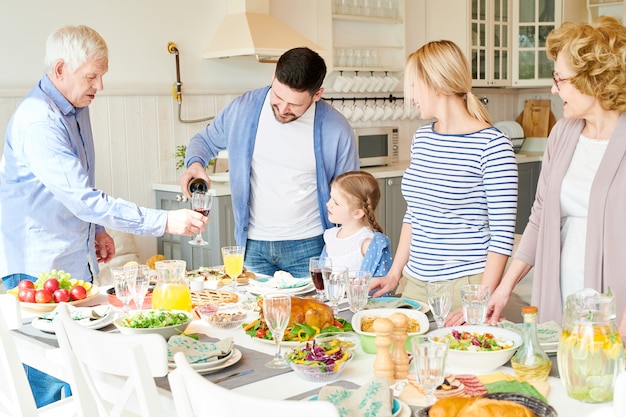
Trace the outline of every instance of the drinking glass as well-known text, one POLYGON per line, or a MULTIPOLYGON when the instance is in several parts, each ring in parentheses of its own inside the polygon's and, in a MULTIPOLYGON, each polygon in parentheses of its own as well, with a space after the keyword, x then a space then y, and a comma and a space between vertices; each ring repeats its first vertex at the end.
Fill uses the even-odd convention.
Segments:
POLYGON ((237 277, 242 274, 243 270, 245 247, 241 246, 228 246, 221 248, 225 272, 231 278, 232 284, 232 291, 237 293, 237 277))
POLYGON ((487 305, 490 294, 490 290, 488 286, 480 284, 469 284, 467 285, 461 286, 460 291, 462 300, 463 312, 466 323, 473 325, 480 325, 484 323, 486 318, 487 305))
POLYGON ((344 297, 346 284, 348 273, 348 268, 341 266, 322 267, 322 274, 326 296, 336 316, 338 313, 338 305, 342 298, 344 297))
POLYGON ((133 302, 134 301, 136 310, 142 310, 144 300, 148 289, 149 283, 149 269, 148 265, 138 265, 137 273, 135 279, 129 279, 129 287, 131 294, 133 302))
MULTIPOLYGON (((212 206, 213 198, 213 193, 207 192, 201 192, 197 191, 192 194, 191 204, 193 210, 200 213, 205 216, 208 216, 212 206)), ((189 244, 193 245, 200 246, 208 245, 208 242, 203 239, 201 231, 199 232, 194 239, 190 240, 189 244)))
POLYGON ((350 311, 356 313, 364 308, 367 303, 371 274, 369 271, 359 270, 351 270, 348 272, 347 285, 347 293, 350 311))
POLYGON ((290 321, 291 309, 291 296, 288 294, 280 294, 272 293, 263 296, 263 314, 268 327, 272 333, 272 337, 276 344, 276 353, 274 358, 265 364, 266 367, 276 369, 284 369, 290 366, 288 362, 283 356, 281 352, 281 342, 285 331, 290 321))
POLYGON ((454 286, 452 282, 448 281, 441 281, 437 282, 429 282, 426 286, 428 302, 435 321, 438 328, 442 328, 444 325, 444 321, 450 312, 453 300, 454 286))
POLYGON ((136 278, 137 272, 137 265, 130 265, 111 268, 111 273, 113 278, 116 296, 122 304, 123 315, 127 315, 130 310, 129 304, 132 298, 130 287, 130 282, 136 278))
POLYGON ((332 261, 330 257, 324 256, 318 256, 310 258, 309 269, 311 276, 312 281, 316 289, 317 294, 317 298, 319 301, 323 301, 324 295, 324 283, 322 275, 322 270, 324 267, 328 267, 332 266, 332 261))
POLYGON ((416 376, 426 395, 425 399, 427 407, 434 404, 436 400, 434 393, 437 386, 443 383, 445 372, 445 361, 448 349, 448 340, 437 341, 427 336, 416 336, 411 339, 413 358, 415 365, 416 376))

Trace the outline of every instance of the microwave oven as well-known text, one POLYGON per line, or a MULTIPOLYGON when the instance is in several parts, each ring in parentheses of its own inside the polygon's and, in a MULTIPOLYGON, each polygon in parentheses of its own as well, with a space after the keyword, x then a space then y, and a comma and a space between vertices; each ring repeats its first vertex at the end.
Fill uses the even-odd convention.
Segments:
POLYGON ((370 127, 366 128, 354 128, 360 167, 368 167, 389 165, 398 162, 399 158, 398 151, 398 127, 370 127))

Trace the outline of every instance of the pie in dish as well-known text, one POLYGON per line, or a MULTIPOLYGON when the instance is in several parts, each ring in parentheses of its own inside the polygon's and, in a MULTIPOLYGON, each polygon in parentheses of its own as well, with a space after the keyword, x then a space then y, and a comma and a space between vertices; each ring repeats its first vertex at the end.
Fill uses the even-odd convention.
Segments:
POLYGON ((216 304, 235 303, 239 300, 239 296, 234 292, 218 290, 205 289, 201 291, 191 291, 192 303, 193 307, 210 304, 216 304))

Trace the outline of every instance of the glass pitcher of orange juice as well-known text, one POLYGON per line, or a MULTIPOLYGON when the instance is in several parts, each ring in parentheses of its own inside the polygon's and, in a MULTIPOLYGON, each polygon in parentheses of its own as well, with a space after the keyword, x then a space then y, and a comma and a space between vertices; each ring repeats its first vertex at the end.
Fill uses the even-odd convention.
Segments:
POLYGON ((580 401, 594 403, 605 402, 613 400, 614 385, 616 378, 624 368, 624 350, 616 321, 616 309, 614 297, 610 291, 606 294, 602 294, 592 289, 586 288, 567 297, 563 317, 563 326, 557 354, 558 367, 561 379, 569 396, 580 401))
POLYGON ((152 294, 152 308, 157 309, 178 310, 191 311, 192 305, 191 293, 186 276, 186 262, 183 260, 166 260, 156 262, 155 266, 157 274, 157 283, 152 294))

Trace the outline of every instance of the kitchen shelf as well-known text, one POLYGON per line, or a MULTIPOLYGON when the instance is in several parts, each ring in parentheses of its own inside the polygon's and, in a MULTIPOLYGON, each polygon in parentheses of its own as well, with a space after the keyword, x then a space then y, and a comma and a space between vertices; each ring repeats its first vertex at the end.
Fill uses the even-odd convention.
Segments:
POLYGON ((393 24, 400 24, 404 23, 403 18, 390 18, 367 16, 348 15, 338 14, 333 14, 332 17, 334 20, 351 21, 372 23, 393 24))

